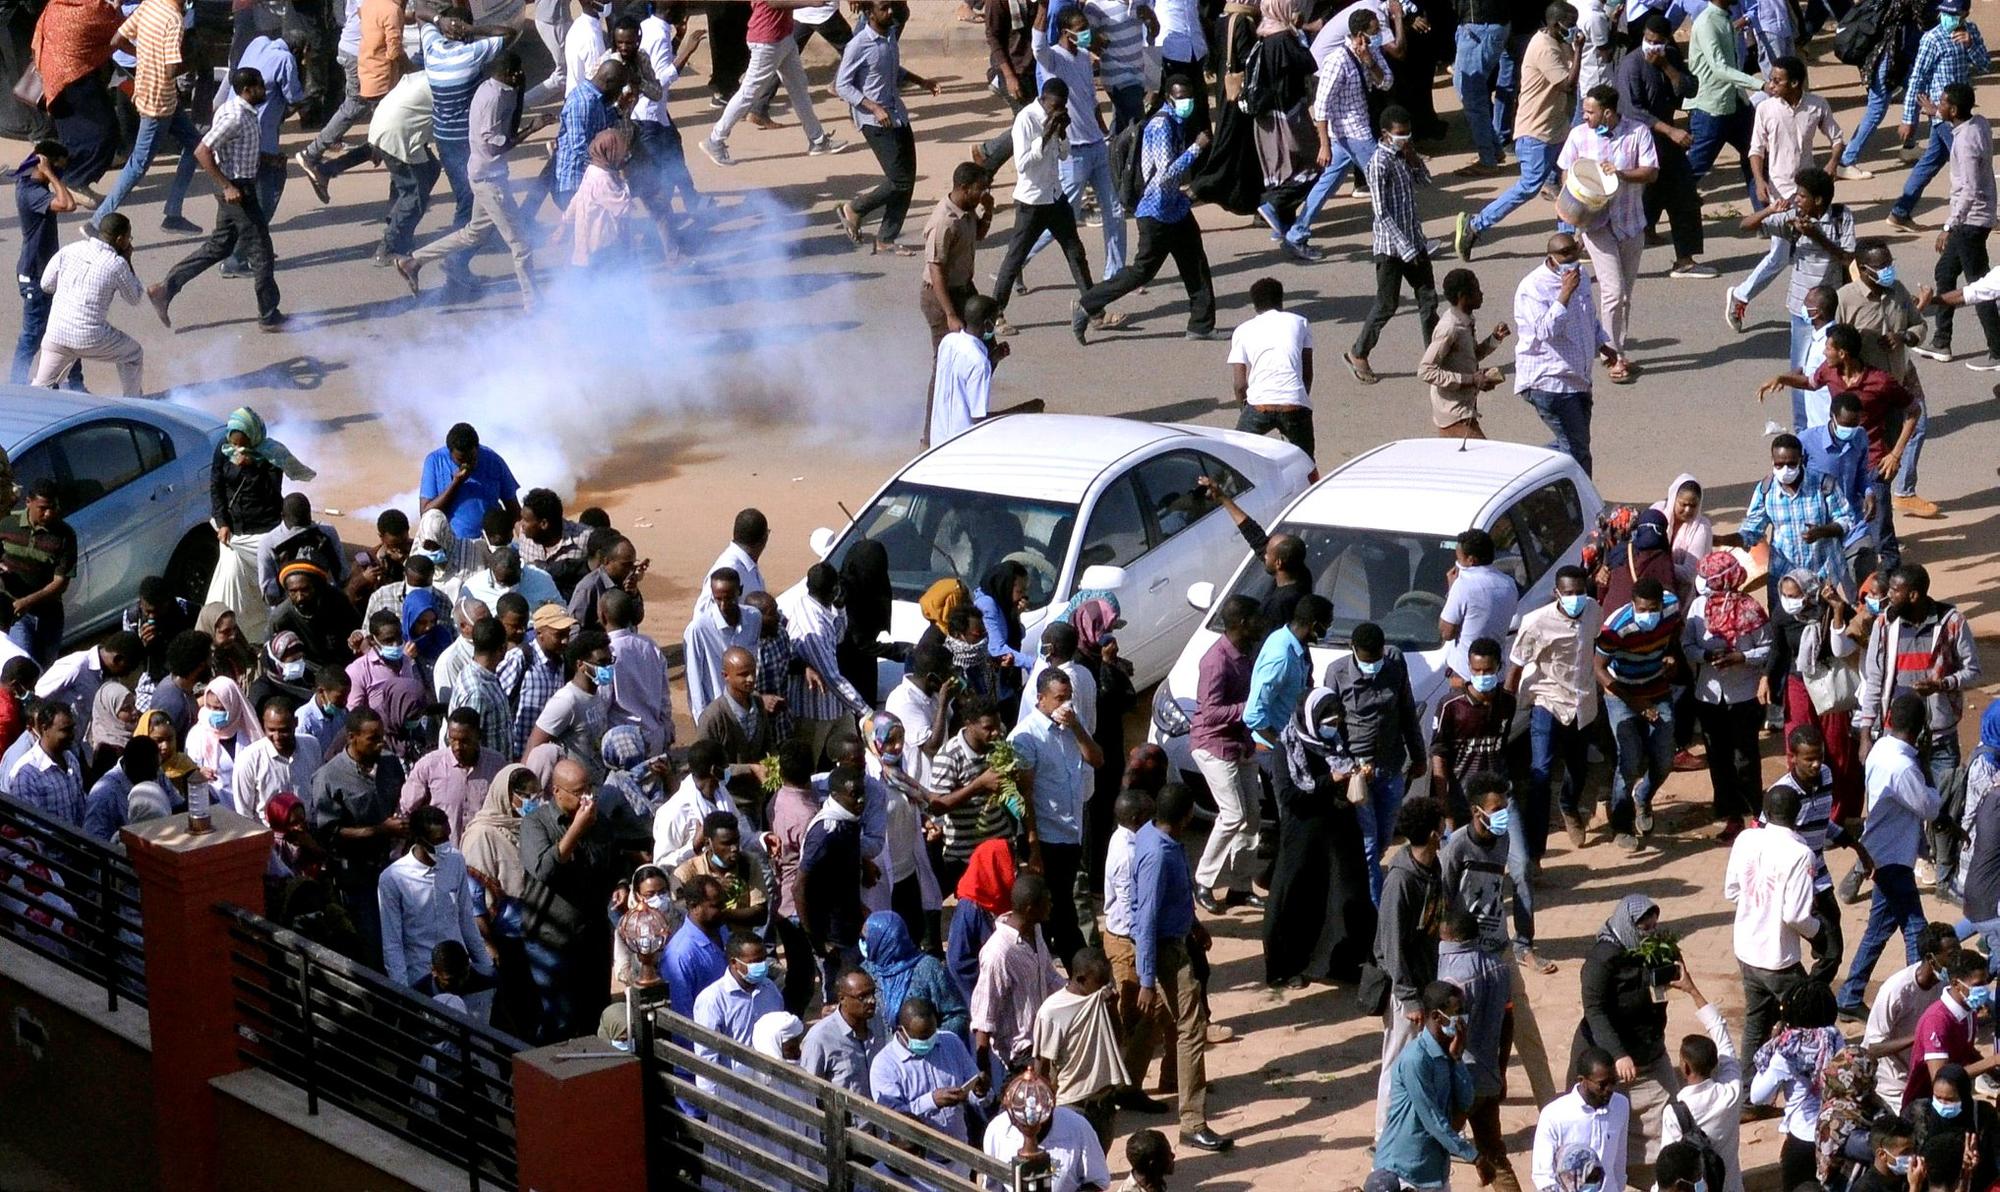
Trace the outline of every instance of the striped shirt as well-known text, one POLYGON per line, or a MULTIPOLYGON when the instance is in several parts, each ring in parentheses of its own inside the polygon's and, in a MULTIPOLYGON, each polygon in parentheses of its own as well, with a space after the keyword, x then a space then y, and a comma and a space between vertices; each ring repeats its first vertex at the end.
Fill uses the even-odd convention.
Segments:
POLYGON ((214 153, 219 172, 232 182, 255 178, 259 158, 260 135, 257 113, 240 95, 232 93, 216 108, 211 126, 201 139, 214 153))
POLYGON ((1628 705, 1641 706, 1659 702, 1667 697, 1669 687, 1666 665, 1669 651, 1681 631, 1677 597, 1666 593, 1659 622, 1650 630, 1638 629, 1634 605, 1627 603, 1608 616, 1597 639, 1596 650, 1599 657, 1605 659, 1614 680, 1613 694, 1628 705))
POLYGON ((497 674, 475 663, 460 670, 449 693, 447 714, 462 707, 474 710, 479 716, 481 745, 504 757, 514 757, 510 720, 511 716, 504 689, 497 674))
POLYGON ((1956 83, 1969 83, 1973 76, 1990 68, 1989 54, 1977 25, 1967 20, 1961 27, 1969 34, 1968 44, 1962 46, 1952 39, 1954 34, 1936 26, 1923 34, 1907 80, 1902 122, 1914 125, 1918 114, 1918 101, 1920 96, 1936 104, 1946 86, 1956 83))
POLYGON ((552 659, 543 653, 537 640, 532 637, 520 647, 510 650, 503 660, 498 673, 503 690, 508 693, 515 709, 510 747, 504 754, 510 758, 520 758, 525 754, 528 737, 549 700, 567 680, 560 657, 552 659))
POLYGON ((109 323, 108 310, 114 298, 122 298, 129 304, 137 305, 142 289, 127 259, 104 241, 92 237, 66 245, 51 259, 40 280, 41 290, 54 296, 43 343, 74 349, 93 349, 120 335, 109 323))
POLYGON ((1833 882, 1823 853, 1828 844, 1846 844, 1845 830, 1833 818, 1834 799, 1832 770, 1823 764, 1819 776, 1812 789, 1807 791, 1788 768, 1772 785, 1772 791, 1783 785, 1799 792, 1800 804, 1793 832, 1806 844, 1812 855, 1814 888, 1816 892, 1832 890, 1833 882))
POLYGON ((1413 163, 1396 150, 1383 145, 1372 156, 1365 170, 1374 211, 1372 249, 1373 256, 1413 262, 1426 253, 1426 245, 1414 198, 1414 186, 1431 184, 1428 169, 1420 158, 1413 163))
POLYGON ((59 762, 50 758, 38 742, 32 746, 12 775, 10 792, 14 798, 52 818, 76 828, 82 829, 85 805, 81 768, 74 754, 65 753, 59 762))
MULTIPOLYGON (((1795 226, 1795 212, 1782 212, 1765 218, 1761 228, 1772 237, 1788 239, 1792 245, 1792 266, 1787 293, 1787 310, 1798 317, 1803 315, 1805 298, 1812 289, 1825 285, 1837 287, 1844 274, 1844 259, 1838 259, 1812 237, 1801 234, 1795 226)), ((1852 254, 1856 246, 1855 220, 1850 210, 1843 204, 1835 203, 1813 221, 1823 236, 1846 254, 1852 254)))
POLYGON ((183 14, 179 0, 144 0, 119 29, 118 36, 132 43, 136 51, 136 67, 133 77, 132 102, 141 116, 159 118, 171 117, 178 104, 176 78, 182 62, 183 14))
POLYGON ((570 90, 561 109, 554 156, 555 189, 560 192, 571 192, 579 188, 588 162, 589 145, 596 136, 616 123, 617 117, 606 97, 594 82, 587 81, 570 90))
MULTIPOLYGON (((951 737, 932 759, 927 788, 932 795, 942 797, 969 784, 987 769, 986 757, 974 752, 961 732, 951 737)), ((975 794, 963 804, 948 811, 943 820, 943 854, 946 859, 963 863, 968 860, 973 850, 991 834, 981 834, 980 823, 987 797, 975 794)))
POLYGON ((489 65, 502 49, 505 39, 495 37, 466 41, 455 41, 447 37, 433 25, 425 24, 422 31, 423 68, 432 92, 433 137, 438 142, 466 143, 469 137, 468 123, 471 100, 489 65))
POLYGON ((1144 85, 1143 59, 1146 39, 1144 29, 1136 14, 1139 4, 1138 0, 1086 0, 1085 6, 1097 36, 1092 48, 1097 52, 1099 77, 1106 90, 1144 85))

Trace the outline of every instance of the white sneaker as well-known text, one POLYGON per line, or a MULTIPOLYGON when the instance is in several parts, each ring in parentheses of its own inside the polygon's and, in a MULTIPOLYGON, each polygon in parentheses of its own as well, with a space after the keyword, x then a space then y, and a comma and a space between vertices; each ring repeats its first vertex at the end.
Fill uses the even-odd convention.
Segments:
POLYGON ((726 145, 715 141, 704 136, 699 143, 705 154, 716 164, 722 166, 733 166, 734 162, 726 145))
POLYGON ((1740 334, 1744 331, 1744 317, 1747 311, 1747 302, 1739 299, 1732 288, 1725 289, 1725 322, 1732 330, 1740 334))
POLYGON ((1941 362, 1949 362, 1954 358, 1952 352, 1948 349, 1942 349, 1926 344, 1918 344, 1909 347, 1909 351, 1929 359, 1941 362))
POLYGON ((1836 179, 1846 181, 1863 181, 1871 179, 1876 176, 1873 172, 1858 166, 1840 165, 1837 169, 1835 175, 1836 179))
POLYGON ((1976 372, 1989 372, 2000 371, 2000 358, 1988 356, 1971 359, 1966 362, 1966 367, 1970 370, 1976 372))
POLYGON ((1682 267, 1678 267, 1671 270, 1669 276, 1676 279, 1713 279, 1719 277, 1719 272, 1714 267, 1698 262, 1682 267))
POLYGON ((808 152, 809 156, 815 156, 835 154, 841 152, 847 144, 828 133, 823 135, 817 140, 810 143, 808 152))

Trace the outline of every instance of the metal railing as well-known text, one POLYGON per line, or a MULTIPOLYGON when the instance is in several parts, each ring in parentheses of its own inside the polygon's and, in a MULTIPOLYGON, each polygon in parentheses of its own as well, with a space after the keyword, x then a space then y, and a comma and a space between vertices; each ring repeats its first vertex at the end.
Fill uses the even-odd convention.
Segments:
POLYGON ((1013 1185, 1013 1167, 924 1124, 715 1033, 665 1009, 651 1011, 639 1051, 644 1060, 651 1184, 656 1188, 718 1187, 756 1192, 784 1186, 804 1192, 904 1192, 913 1185, 948 1192, 974 1192, 1013 1185), (720 1062, 697 1055, 696 1045, 716 1052, 720 1062))
POLYGON ((512 1071, 514 1055, 529 1045, 386 979, 382 974, 238 907, 221 904, 232 938, 232 981, 240 1054, 246 1062, 304 1090, 312 1114, 323 1099, 465 1170, 471 1187, 515 1188, 517 1173, 512 1071))
POLYGON ((117 1010, 121 998, 144 1006, 146 998, 138 881, 126 856, 116 849, 7 796, 0 796, 0 936, 104 987, 108 1009, 117 1010))

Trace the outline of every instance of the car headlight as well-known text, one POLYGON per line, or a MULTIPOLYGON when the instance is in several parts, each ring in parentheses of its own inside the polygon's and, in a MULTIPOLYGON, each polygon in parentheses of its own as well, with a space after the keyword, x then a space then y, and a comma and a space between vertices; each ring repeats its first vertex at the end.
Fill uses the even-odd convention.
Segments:
POLYGON ((1177 737, 1190 733, 1192 726, 1187 712, 1174 697, 1168 684, 1164 681, 1158 685, 1152 706, 1152 724, 1165 737, 1177 737))

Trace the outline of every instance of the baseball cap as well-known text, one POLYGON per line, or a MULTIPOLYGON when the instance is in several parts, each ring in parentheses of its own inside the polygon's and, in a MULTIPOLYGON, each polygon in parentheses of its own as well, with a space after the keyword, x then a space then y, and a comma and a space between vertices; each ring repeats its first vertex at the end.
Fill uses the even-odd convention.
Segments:
POLYGON ((557 603, 545 603, 534 610, 531 619, 532 627, 537 630, 547 629, 552 630, 574 629, 579 622, 564 608, 557 603))

